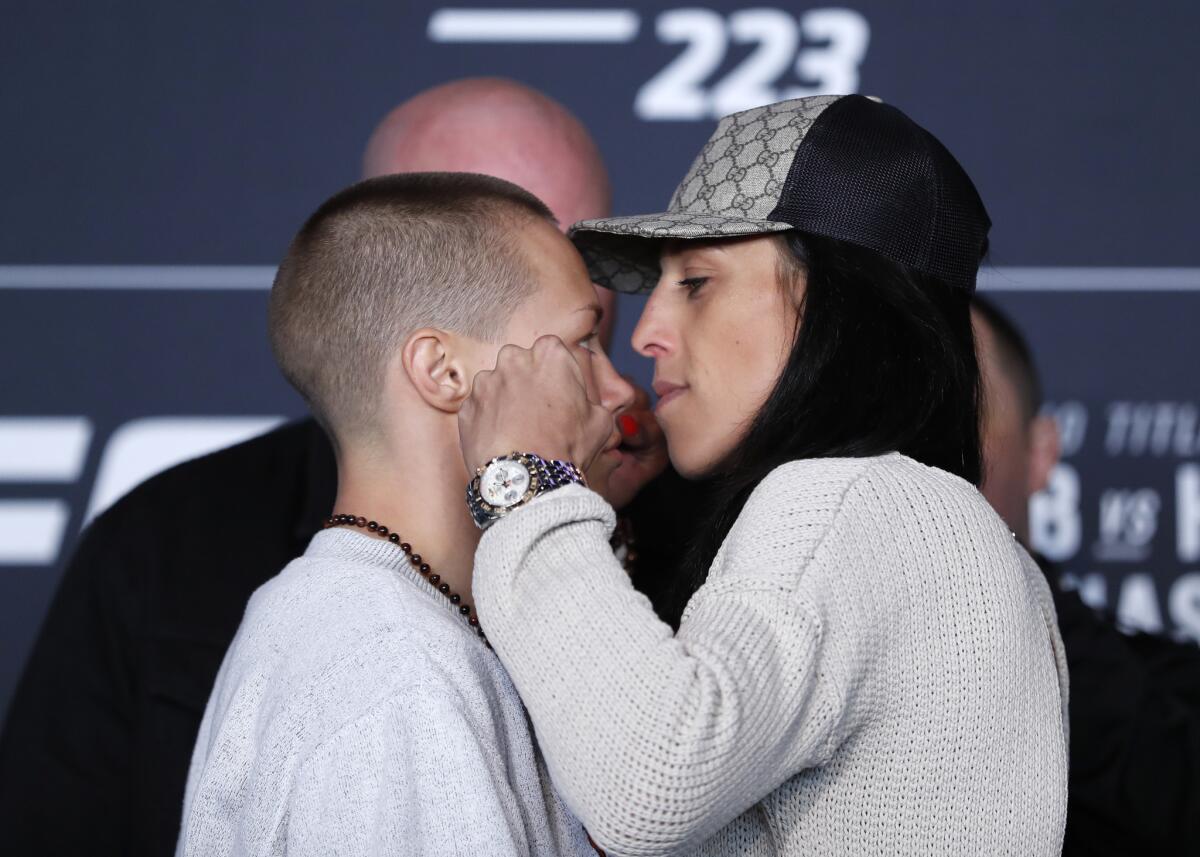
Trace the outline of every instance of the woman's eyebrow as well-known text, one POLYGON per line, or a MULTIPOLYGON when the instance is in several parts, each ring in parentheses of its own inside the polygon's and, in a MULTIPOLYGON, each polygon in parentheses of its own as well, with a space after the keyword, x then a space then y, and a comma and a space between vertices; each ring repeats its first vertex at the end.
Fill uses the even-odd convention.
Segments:
POLYGON ((592 312, 595 316, 595 326, 599 326, 604 316, 604 308, 597 303, 591 303, 577 310, 577 312, 592 312))

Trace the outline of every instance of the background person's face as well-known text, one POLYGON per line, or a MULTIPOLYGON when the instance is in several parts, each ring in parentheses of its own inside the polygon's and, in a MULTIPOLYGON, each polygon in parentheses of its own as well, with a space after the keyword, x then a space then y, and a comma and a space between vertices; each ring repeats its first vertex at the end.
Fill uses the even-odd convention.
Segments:
POLYGON ((1059 440, 1057 426, 1052 418, 1028 413, 1016 381, 1006 369, 996 335, 983 316, 973 310, 972 315, 981 380, 981 441, 984 460, 984 473, 980 491, 1023 544, 1029 544, 1029 504, 1031 496, 1045 487, 1059 458, 1059 440))
POLYGON ((648 301, 633 336, 634 350, 655 360, 656 415, 665 432, 672 464, 685 477, 696 478, 710 473, 736 448, 777 382, 793 343, 803 286, 788 290, 779 282, 777 241, 771 235, 725 241, 668 243, 661 257, 662 275, 648 301))
POLYGON ((992 506, 1019 536, 1027 535, 1028 500, 1030 495, 1029 478, 1031 450, 1027 419, 1021 404, 1018 391, 1004 375, 996 349, 993 335, 987 325, 976 318, 974 326, 981 374, 982 404, 981 435, 985 468, 982 490, 992 506))
POLYGON ((633 402, 634 388, 616 372, 602 346, 599 335, 602 309, 581 257, 568 240, 549 223, 534 220, 522 232, 521 238, 536 290, 512 315, 501 342, 488 351, 480 368, 493 368, 501 345, 509 343, 528 349, 539 337, 555 335, 572 350, 582 370, 589 398, 605 407, 614 415, 613 429, 606 452, 599 456, 587 475, 589 485, 603 495, 609 478, 622 460, 616 449, 621 437, 616 428, 615 417, 633 402))

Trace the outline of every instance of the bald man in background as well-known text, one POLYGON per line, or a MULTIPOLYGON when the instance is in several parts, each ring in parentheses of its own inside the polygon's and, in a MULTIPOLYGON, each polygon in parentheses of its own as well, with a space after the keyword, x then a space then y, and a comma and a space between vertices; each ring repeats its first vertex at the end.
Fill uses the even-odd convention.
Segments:
MULTIPOLYGON (((336 487, 334 459, 327 438, 310 418, 223 451, 180 465, 143 483, 88 526, 67 568, 13 701, 0 744, 0 835, 5 853, 28 855, 167 855, 173 853, 179 827, 188 764, 208 695, 250 595, 304 549, 331 509, 336 487)), ((595 144, 581 124, 562 106, 525 86, 501 80, 479 79, 446 84, 419 94, 389 114, 371 137, 364 158, 364 176, 413 171, 480 172, 512 181, 544 200, 563 229, 579 220, 609 215, 610 183, 595 144)), ((621 470, 630 496, 665 461, 649 413, 642 412, 621 470)), ((606 348, 612 329, 613 292, 597 289, 606 310, 602 338, 606 348)))
MULTIPOLYGON (((1052 592, 1068 665, 1070 684, 1070 764, 1067 825, 1063 850, 1065 857, 1200 854, 1200 648, 1145 634, 1125 635, 1110 618, 1088 608, 1074 591, 1064 590, 1057 568, 1041 559, 1052 592)), ((1029 498, 1045 486, 1060 454, 1058 430, 1052 418, 1040 415, 1041 389, 1033 358, 1020 332, 1000 310, 984 298, 975 297, 972 314, 978 349, 984 398, 982 429, 985 469, 981 491, 1021 541, 1029 545, 1029 498)))
MULTIPOLYGON (((578 119, 561 105, 541 93, 511 81, 485 78, 458 81, 428 89, 398 106, 381 121, 367 143, 363 161, 363 178, 402 172, 472 172, 501 177, 533 193, 550 208, 562 230, 601 211, 605 217, 611 210, 611 188, 607 172, 594 141, 578 119)), ((611 289, 595 289, 605 313, 600 335, 607 349, 611 338, 615 297, 611 289)))

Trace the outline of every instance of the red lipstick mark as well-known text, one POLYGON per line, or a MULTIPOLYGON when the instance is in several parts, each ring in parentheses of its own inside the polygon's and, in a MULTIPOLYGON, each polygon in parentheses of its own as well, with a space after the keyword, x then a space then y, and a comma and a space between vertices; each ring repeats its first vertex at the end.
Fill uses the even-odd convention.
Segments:
POLYGON ((618 422, 621 431, 624 436, 628 438, 634 437, 638 432, 639 426, 636 420, 631 416, 626 414, 619 417, 618 422))

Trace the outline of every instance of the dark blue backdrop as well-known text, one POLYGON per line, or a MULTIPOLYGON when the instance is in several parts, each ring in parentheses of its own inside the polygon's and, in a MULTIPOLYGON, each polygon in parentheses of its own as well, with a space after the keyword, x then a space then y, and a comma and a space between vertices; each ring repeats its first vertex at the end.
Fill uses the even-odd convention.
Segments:
MULTIPOLYGON (((293 230, 318 201, 357 177, 365 138, 387 109, 425 86, 463 75, 496 74, 535 84, 572 108, 594 132, 613 173, 617 213, 659 209, 720 113, 800 92, 857 90, 899 105, 940 136, 974 176, 993 217, 993 271, 984 282, 1027 329, 1044 370, 1050 403, 1066 429, 1068 456, 1049 493, 1035 501, 1034 532, 1040 547, 1068 565, 1090 600, 1116 606, 1129 624, 1200 638, 1200 396, 1197 389, 1200 245, 1195 238, 1200 138, 1194 54, 1200 11, 1194 3, 860 1, 845 7, 712 3, 706 10, 666 4, 600 7, 584 19, 558 14, 571 4, 522 7, 534 17, 448 15, 432 3, 126 3, 9 3, 0 37, 3 188, 0 201, 0 698, 2 711, 59 576, 61 562, 86 517, 155 467, 256 431, 303 408, 277 376, 264 341, 265 285, 293 230)), ((614 357, 621 368, 646 379, 647 369, 627 348, 638 301, 624 301, 614 357)))

